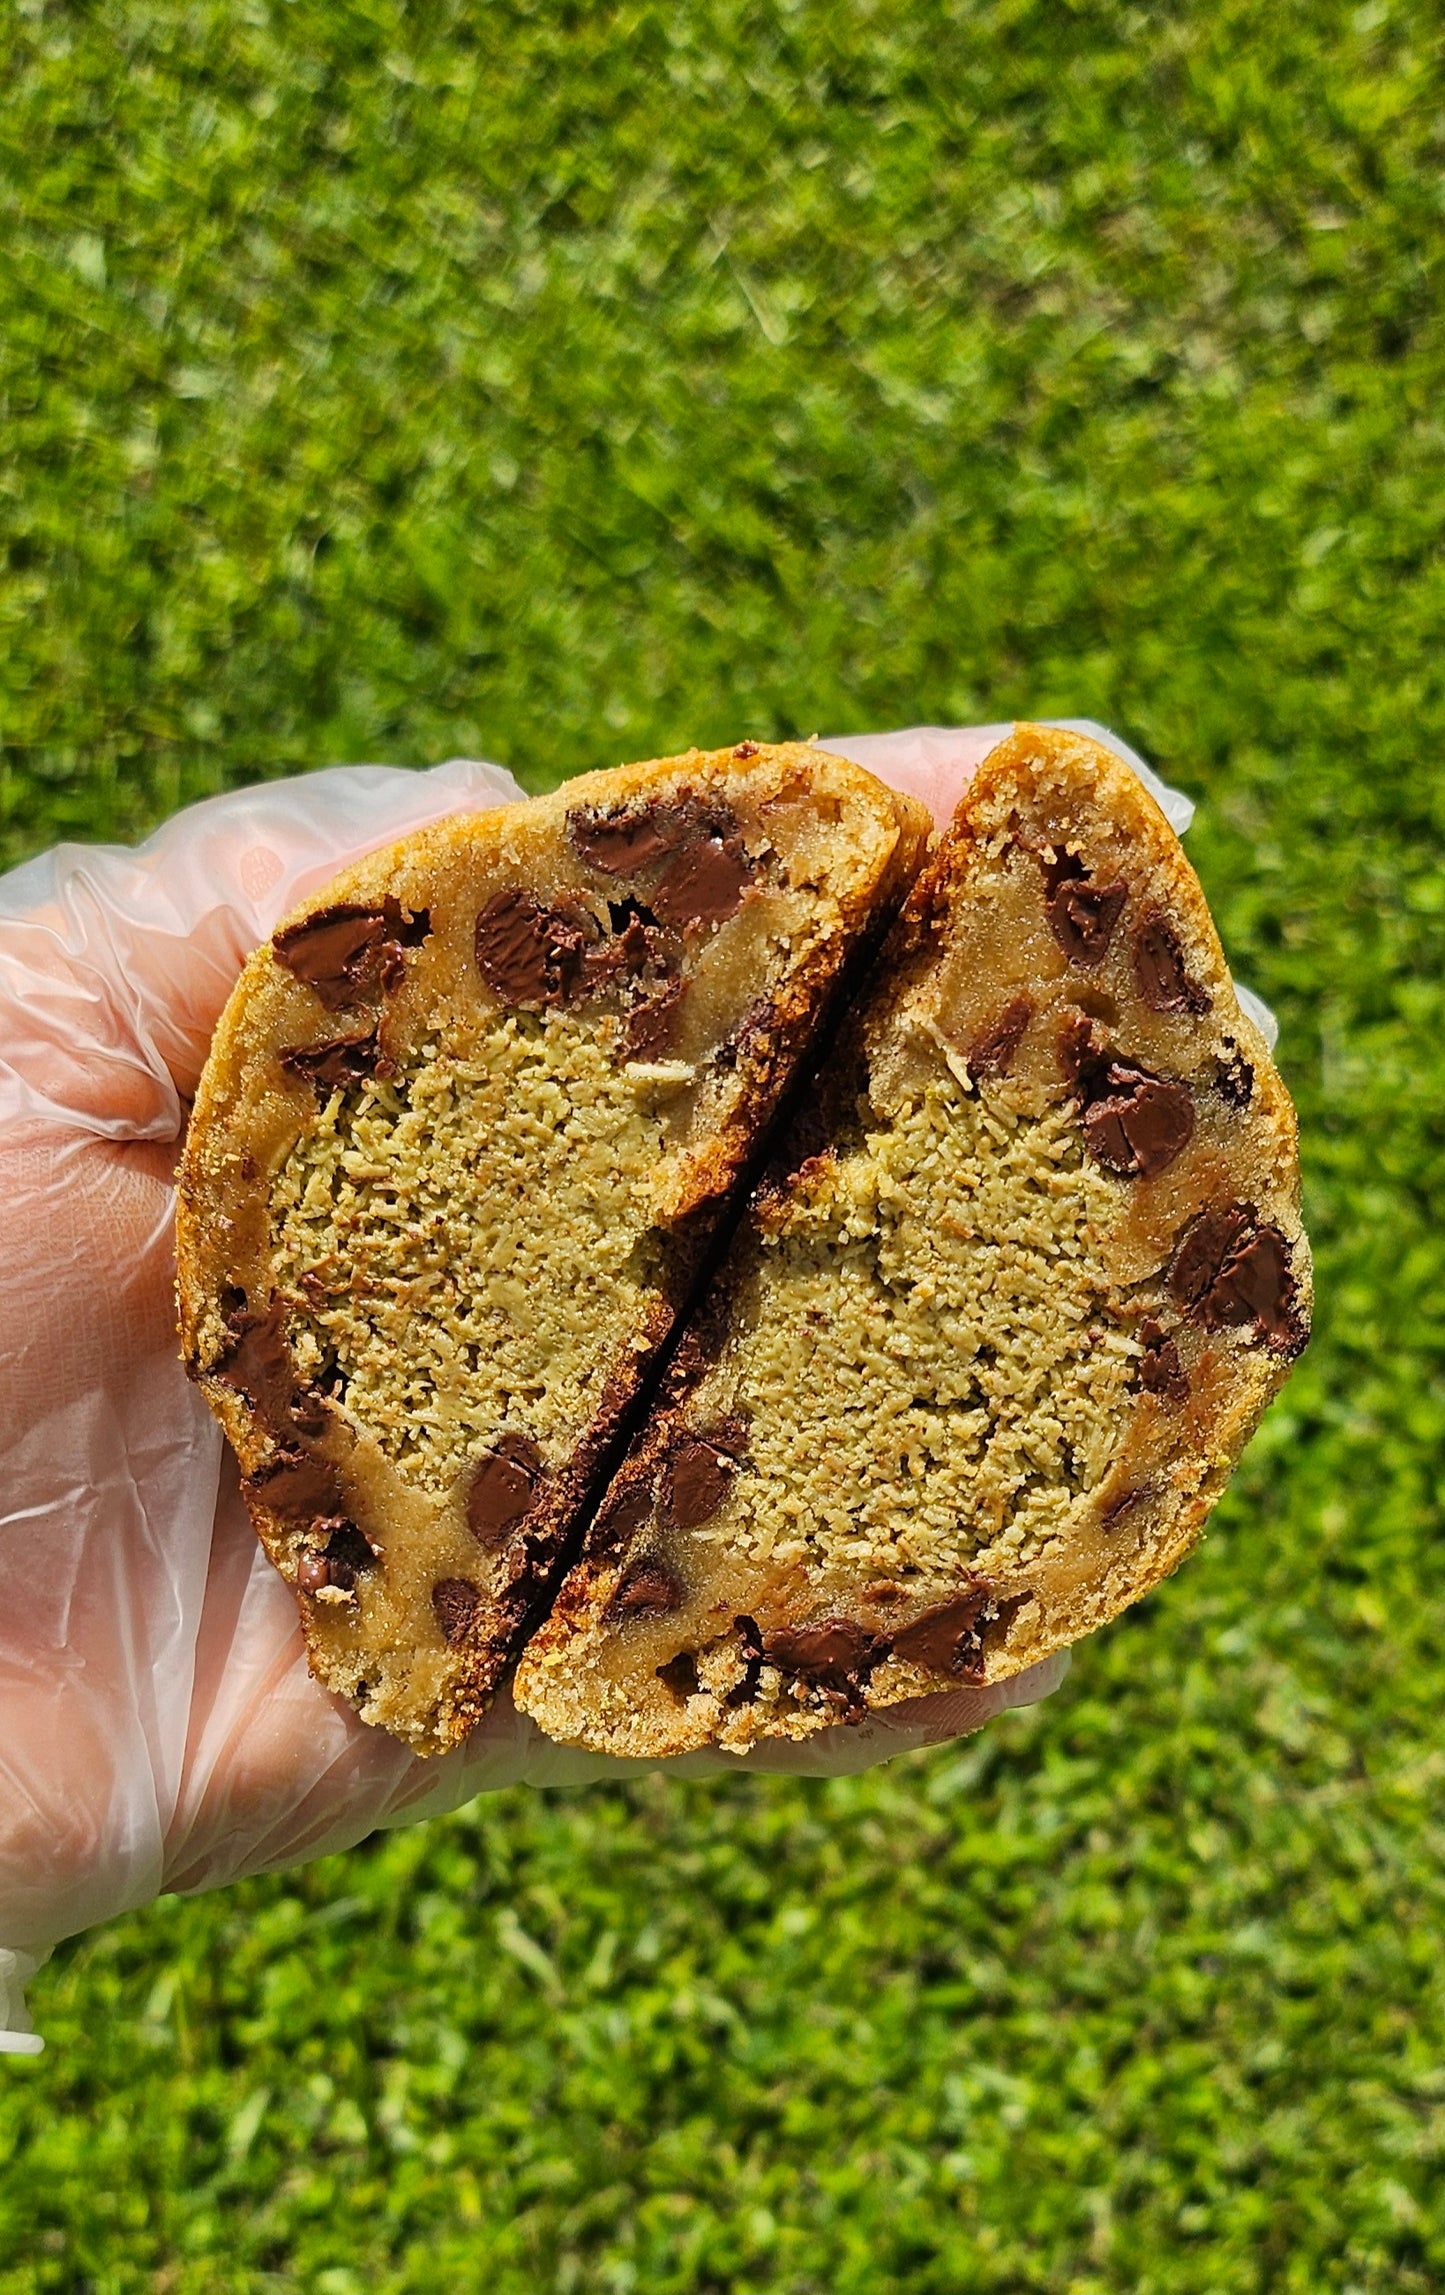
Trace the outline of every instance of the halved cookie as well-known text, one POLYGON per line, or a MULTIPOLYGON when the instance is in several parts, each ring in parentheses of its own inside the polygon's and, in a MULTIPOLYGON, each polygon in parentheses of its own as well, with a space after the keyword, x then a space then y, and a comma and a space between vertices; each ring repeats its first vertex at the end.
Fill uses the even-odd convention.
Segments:
POLYGON ((553 797, 441 823, 367 859, 324 890, 252 956, 219 1024, 193 1115, 180 1183, 178 1288, 184 1354, 241 1458, 249 1507, 269 1556, 297 1590, 314 1672, 421 1752, 454 1744, 481 1714, 549 1582, 612 1439, 690 1288, 701 1252, 851 954, 891 919, 921 856, 927 818, 860 769, 806 746, 745 744, 575 780, 553 797))
POLYGON ((850 1022, 673 1363, 665 1396, 616 1478, 549 1618, 525 1649, 516 1699, 553 1737, 632 1757, 798 1736, 952 1685, 997 1682, 1089 1631, 1157 1584, 1191 1547, 1261 1412, 1306 1341, 1311 1293, 1292 1109, 1261 1036, 1241 1010, 1199 886, 1160 810, 1128 769, 1084 737, 1024 725, 984 763, 924 872, 850 1022))

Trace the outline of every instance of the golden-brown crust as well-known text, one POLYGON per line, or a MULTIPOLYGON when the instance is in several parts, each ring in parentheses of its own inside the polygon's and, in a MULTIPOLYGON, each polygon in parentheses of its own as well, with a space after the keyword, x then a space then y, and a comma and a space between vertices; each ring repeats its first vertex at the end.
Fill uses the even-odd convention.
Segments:
MULTIPOLYGON (((764 1735, 797 1736, 964 1681, 997 1683, 1092 1630, 1158 1584, 1187 1553, 1308 1329, 1311 1271, 1300 1219, 1295 1115, 1261 1037, 1239 1007, 1202 890, 1156 805, 1130 772, 1084 738, 1022 725, 986 762, 916 883, 863 1002, 831 1053, 822 1091, 760 1189, 708 1305, 710 1345, 687 1351, 516 1677, 517 1701, 554 1737, 649 1758, 718 1743, 739 1751, 764 1735), (962 1542, 953 1572, 924 1565, 901 1490, 896 1580, 851 1515, 851 1548, 822 1534, 806 1511, 829 1486, 812 1462, 831 1448, 847 1459, 852 1405, 820 1391, 821 1339, 800 1369, 787 1453, 716 1470, 722 1510, 702 1533, 668 1518, 666 1464, 735 1415, 768 1450, 762 1350, 777 1340, 781 1257, 814 1215, 845 1237, 870 1155, 897 1196, 900 1165, 878 1162, 877 1142, 940 1083, 943 1060, 965 1105, 997 1129, 1000 1156, 1033 1125, 1048 1150, 1030 1185, 1044 1204, 1055 1169, 1088 1198, 1076 1245, 1111 1294, 1095 1353, 1118 1363, 1078 1422, 1099 1435, 1100 1458, 1036 1546, 962 1542), (1289 1267, 1255 1321, 1223 1272, 1192 1306, 1183 1252, 1207 1214, 1236 1258, 1289 1267), (743 1504, 750 1474, 764 1476, 775 1512, 763 1520, 743 1504), (1064 1153, 1060 1107, 1084 1153, 1064 1153)), ((842 1315, 841 1293, 818 1291, 820 1310, 823 1325, 842 1315)))
MULTIPOLYGON (((922 811, 846 762, 801 745, 745 744, 579 778, 552 796, 480 816, 453 817, 360 861, 277 926, 274 939, 250 956, 216 1031, 190 1125, 177 1204, 178 1312, 184 1360, 215 1411, 242 1464, 247 1502, 266 1553, 294 1586, 299 1570, 317 1574, 318 1537, 333 1517, 303 1518, 267 1503, 298 1443, 342 1525, 342 1557, 321 1593, 300 1595, 313 1670, 377 1721, 425 1752, 456 1742, 483 1710, 546 1590, 610 1444, 670 1331, 717 1216, 803 1050, 851 949, 882 913, 896 907, 927 835, 922 811), (795 860, 781 872, 798 923, 796 961, 777 963, 783 988, 728 1038, 730 1065, 690 1085, 658 1068, 658 1091, 672 1094, 647 1178, 649 1236, 627 1341, 591 1402, 558 1438, 516 1533, 481 1556, 468 1540, 461 1500, 401 1478, 352 1408, 317 1389, 313 1299, 275 1282, 278 1180, 316 1119, 305 1063, 330 1045, 362 1038, 376 1072, 411 1074, 438 1032, 477 1043, 472 919, 491 886, 541 882, 548 898, 571 898, 579 867, 565 824, 583 809, 612 813, 671 792, 728 792, 795 860), (439 1636, 408 1690, 402 1654, 365 1630, 370 1584, 363 1549, 345 1545, 355 1523, 380 1556, 386 1578, 467 1588, 466 1641, 445 1649, 439 1636), (387 912, 398 935, 384 994, 374 964, 362 990, 324 995, 277 959, 288 932, 328 911, 387 912), (237 1331, 274 1309, 282 1352, 310 1349, 304 1383, 311 1422, 302 1439, 283 1396, 263 1407, 236 1383, 237 1331), (827 910, 827 928, 808 935, 801 925, 827 910), (278 1046, 298 1048, 301 1065, 278 1062, 278 1046), (363 1552, 361 1592, 346 1555, 363 1552)), ((720 958, 692 999, 720 1028, 727 1020, 733 978, 720 958)), ((763 957, 729 958, 740 980, 763 957)))

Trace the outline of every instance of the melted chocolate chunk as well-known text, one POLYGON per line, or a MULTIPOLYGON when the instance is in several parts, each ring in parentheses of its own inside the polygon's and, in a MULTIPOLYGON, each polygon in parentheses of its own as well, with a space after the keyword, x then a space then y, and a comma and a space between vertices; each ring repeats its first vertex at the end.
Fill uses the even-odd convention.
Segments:
POLYGON ((740 1446, 730 1430, 738 1424, 731 1421, 723 1431, 682 1438, 669 1459, 663 1480, 663 1514, 670 1526, 681 1531, 700 1527, 718 1511, 731 1489, 746 1440, 744 1429, 740 1446))
POLYGON ((1193 1136, 1195 1121, 1192 1096, 1187 1085, 1176 1079, 1165 1079, 1113 1055, 1091 1019, 1075 1014, 1065 1019, 1057 1044, 1062 1071, 1080 1105, 1085 1144, 1095 1160, 1119 1176, 1153 1178, 1171 1164, 1193 1136))
POLYGON ((1252 1206, 1236 1203, 1227 1206, 1205 1208, 1191 1224, 1178 1247, 1169 1275, 1169 1290, 1189 1318, 1203 1321, 1210 1290, 1231 1252, 1254 1228, 1256 1216, 1252 1206))
POLYGON ((285 1520, 303 1520, 340 1514, 345 1503, 334 1466, 327 1460, 298 1447, 281 1450, 276 1460, 245 1481, 245 1494, 285 1520))
POLYGON ((478 914, 475 936, 476 962, 488 986, 503 1006, 554 1006, 563 1003, 571 993, 582 962, 587 937, 581 923, 560 909, 546 907, 525 889, 517 888, 500 893, 478 914))
POLYGON ((1012 999, 994 1024, 974 1040, 965 1055, 967 1065, 973 1076, 1006 1076, 1035 1009, 1033 999, 1026 993, 1012 999))
POLYGON ((664 986, 633 1007, 623 1020, 619 1046, 628 1061, 652 1061, 663 1057, 673 1039, 687 989, 687 982, 679 979, 664 986))
POLYGON ((472 1533, 485 1548, 500 1546, 531 1510, 544 1477, 543 1459, 535 1443, 524 1435, 507 1433, 478 1463, 467 1496, 467 1519, 472 1533))
POLYGON ((339 1037, 314 1045, 281 1048, 278 1057, 282 1067, 316 1086, 324 1094, 333 1089, 343 1089, 390 1072, 391 1064, 381 1047, 377 1028, 369 1031, 339 1037))
POLYGON ((456 1648, 471 1639, 481 1600, 480 1590, 473 1581, 460 1578, 448 1578, 437 1582, 432 1589, 432 1606, 437 1623, 447 1644, 456 1648))
POLYGON ((662 921, 686 933, 723 923, 737 912, 756 870, 738 836, 712 833, 699 836, 686 844, 652 891, 652 906, 662 921))
POLYGON ((605 814, 583 807, 567 814, 568 834, 575 850, 587 866, 605 875, 630 878, 641 875, 678 849, 690 830, 689 809, 655 797, 640 805, 605 814))
POLYGON ((656 1669, 656 1676, 677 1698, 684 1699, 699 1692, 700 1686, 696 1655, 685 1650, 656 1669))
POLYGON ((303 1383, 286 1340, 284 1318, 280 1303, 273 1299, 264 1315, 234 1309, 227 1319, 227 1340, 211 1375, 245 1396, 266 1428, 283 1447, 295 1447, 298 1436, 316 1436, 328 1425, 327 1405, 303 1383))
POLYGON ((650 1482, 640 1482, 610 1494, 595 1518, 587 1536, 586 1549, 589 1556, 600 1559, 620 1551, 635 1532, 650 1516, 653 1503, 653 1492, 650 1482))
POLYGON ((765 1647, 766 1662, 804 1681, 821 1686, 857 1687, 860 1670, 871 1669, 886 1645, 856 1621, 834 1617, 803 1627, 781 1629, 770 1636, 765 1647))
POLYGON ((980 1582, 963 1595, 927 1609, 891 1638, 894 1655, 923 1669, 976 1685, 984 1679, 984 1639, 982 1627, 988 1613, 995 1615, 991 1588, 980 1582))
POLYGON ((1192 1138, 1195 1122, 1193 1102, 1188 1087, 1182 1081, 1162 1079, 1116 1060, 1108 1066, 1105 1093, 1085 1106, 1081 1124, 1088 1150, 1097 1162, 1121 1177, 1154 1178, 1173 1162, 1192 1138))
POLYGON ((1169 1289, 1185 1316, 1208 1329, 1252 1327, 1253 1336, 1290 1357, 1303 1350, 1308 1334, 1299 1306, 1287 1239, 1271 1222, 1261 1221, 1251 1205, 1237 1203, 1201 1212, 1185 1234, 1168 1276, 1169 1289))
POLYGON ((419 945, 431 930, 428 911, 407 912, 395 899, 387 898, 379 909, 340 903, 277 932, 271 944, 278 961, 313 989, 328 1010, 338 1010, 396 988, 404 974, 404 950, 419 945))
POLYGON ((1068 961, 1085 969, 1100 965, 1106 955, 1129 889, 1122 878, 1107 886, 1096 886, 1082 874, 1064 877, 1046 900, 1046 913, 1055 941, 1068 961))
POLYGON ((1199 1016, 1211 1009, 1211 999, 1206 991, 1189 978, 1180 939, 1164 913, 1157 908, 1149 911, 1135 930, 1133 955, 1135 979, 1143 1002, 1156 1013, 1187 1012, 1199 1016))
POLYGON ((1188 1398, 1189 1386, 1174 1339, 1167 1335, 1162 1324, 1155 1318, 1146 1318, 1139 1326, 1138 1338, 1144 1351, 1139 1361, 1138 1372, 1141 1387, 1170 1401, 1178 1402, 1188 1398))
POLYGON ((655 1561, 642 1560, 628 1569, 611 1599, 607 1614, 609 1621, 621 1623, 661 1616, 680 1605, 682 1598, 681 1587, 665 1567, 655 1561))

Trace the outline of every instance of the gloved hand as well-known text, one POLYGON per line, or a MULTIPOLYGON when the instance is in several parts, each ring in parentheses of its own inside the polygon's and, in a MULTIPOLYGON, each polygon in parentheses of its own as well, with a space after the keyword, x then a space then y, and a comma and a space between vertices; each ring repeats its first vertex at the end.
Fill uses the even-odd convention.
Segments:
MULTIPOLYGON (((173 1167, 213 1027, 245 958, 290 907, 360 855, 445 814, 508 802, 523 794, 502 770, 458 761, 426 773, 374 767, 337 769, 212 799, 183 812, 139 848, 64 846, 0 879, 0 1254, 6 1309, 0 1349, 0 2052, 33 2052, 23 1985, 58 1940, 170 1890, 192 1892, 350 1846, 375 1829, 453 1808, 480 1791, 519 1782, 566 1783, 640 1767, 554 1746, 503 1697, 462 1748, 423 1762, 311 1682, 292 1595, 260 1553, 219 1428, 179 1365, 173 1295, 173 1167)), ((977 1728, 1001 1710, 1045 1696, 1066 1670, 1060 1656, 995 1689, 949 1691, 802 1744, 757 1747, 748 1767, 832 1774, 977 1728)), ((1008 727, 830 740, 947 819, 975 765, 1008 727)), ((730 1757, 695 1754, 671 1766, 728 1768, 730 1757)))

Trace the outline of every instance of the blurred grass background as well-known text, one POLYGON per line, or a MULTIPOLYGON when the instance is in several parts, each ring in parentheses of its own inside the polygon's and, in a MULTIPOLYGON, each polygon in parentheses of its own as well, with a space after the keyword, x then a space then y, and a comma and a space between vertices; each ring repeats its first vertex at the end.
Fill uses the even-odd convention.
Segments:
POLYGON ((747 2295, 1423 2292, 1445 2286, 1445 1593, 1441 1586, 1445 953, 1445 332, 1445 25, 1428 6, 1330 0, 832 0, 490 0, 13 0, 0 19, 0 807, 10 860, 63 835, 129 836, 214 788, 343 759, 499 758, 539 789, 577 768, 722 739, 1037 714, 1106 719, 1203 803, 1191 844, 1237 968, 1280 1008, 1320 1268, 1319 1337, 1261 1433, 1201 1555, 1144 1609, 1086 1647, 1054 1702, 966 1744, 849 1783, 676 1783, 499 1799, 292 1877, 155 1909, 63 1950, 33 1990, 51 2053, 0 2081, 0 2292, 747 2295))

